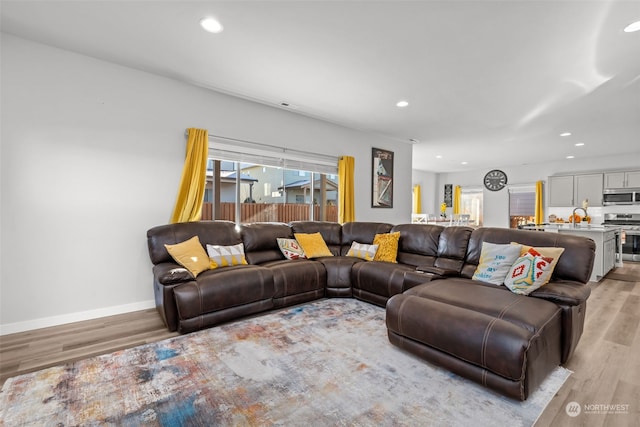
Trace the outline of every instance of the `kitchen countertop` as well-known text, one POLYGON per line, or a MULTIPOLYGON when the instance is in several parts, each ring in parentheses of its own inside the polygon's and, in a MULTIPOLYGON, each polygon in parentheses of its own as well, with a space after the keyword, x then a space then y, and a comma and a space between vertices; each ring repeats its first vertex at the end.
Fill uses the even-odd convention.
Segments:
POLYGON ((528 225, 522 226, 522 229, 535 230, 542 230, 552 232, 590 232, 601 233, 615 231, 620 231, 622 227, 618 226, 606 226, 594 224, 585 224, 587 225, 580 224, 576 227, 571 223, 553 223, 555 224, 539 225, 540 226, 532 225, 528 225))

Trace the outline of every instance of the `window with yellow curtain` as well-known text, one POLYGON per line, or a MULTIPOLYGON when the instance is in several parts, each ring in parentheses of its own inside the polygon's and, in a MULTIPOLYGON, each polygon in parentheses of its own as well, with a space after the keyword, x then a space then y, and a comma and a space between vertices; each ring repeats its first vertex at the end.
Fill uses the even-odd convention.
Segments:
POLYGON ((248 141, 244 141, 216 136, 210 136, 209 153, 205 199, 202 215, 202 219, 221 219, 233 221, 239 224, 250 222, 287 222, 299 220, 337 221, 339 196, 338 183, 338 158, 309 152, 301 152, 248 141))

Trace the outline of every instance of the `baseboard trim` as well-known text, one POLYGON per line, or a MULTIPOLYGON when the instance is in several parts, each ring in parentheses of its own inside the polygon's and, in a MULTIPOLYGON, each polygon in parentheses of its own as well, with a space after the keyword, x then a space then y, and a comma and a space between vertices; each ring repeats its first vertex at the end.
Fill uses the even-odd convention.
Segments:
POLYGON ((154 300, 150 300, 140 302, 121 305, 86 311, 48 317, 0 325, 0 336, 5 335, 60 325, 115 315, 154 308, 155 304, 154 300))

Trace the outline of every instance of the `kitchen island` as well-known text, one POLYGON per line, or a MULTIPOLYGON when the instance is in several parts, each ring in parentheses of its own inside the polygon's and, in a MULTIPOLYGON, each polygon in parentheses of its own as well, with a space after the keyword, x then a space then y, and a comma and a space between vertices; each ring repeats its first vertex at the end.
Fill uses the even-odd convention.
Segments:
POLYGON ((596 250, 593 270, 590 279, 592 281, 598 282, 610 271, 617 266, 622 266, 622 244, 620 236, 621 228, 608 226, 585 224, 579 224, 575 226, 571 223, 557 223, 548 225, 532 226, 523 226, 522 229, 530 229, 551 232, 570 234, 590 238, 596 243, 596 250))

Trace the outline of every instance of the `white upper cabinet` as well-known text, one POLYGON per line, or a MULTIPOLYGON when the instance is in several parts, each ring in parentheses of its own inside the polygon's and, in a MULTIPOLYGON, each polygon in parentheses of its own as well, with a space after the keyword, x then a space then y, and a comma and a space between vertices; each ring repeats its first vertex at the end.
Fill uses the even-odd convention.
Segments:
POLYGON ((603 180, 603 173, 575 175, 562 176, 551 176, 548 178, 549 186, 549 196, 548 205, 559 207, 582 207, 582 202, 588 198, 588 206, 602 206, 603 180))
POLYGON ((549 206, 573 206, 574 190, 574 176, 552 176, 548 178, 549 186, 549 206))
POLYGON ((578 175, 574 176, 574 191, 575 195, 574 202, 574 206, 581 207, 584 200, 588 200, 588 206, 602 206, 603 184, 603 173, 598 174, 578 175))
POLYGON ((610 172, 604 174, 604 188, 625 188, 640 187, 640 171, 628 171, 626 172, 610 172))

